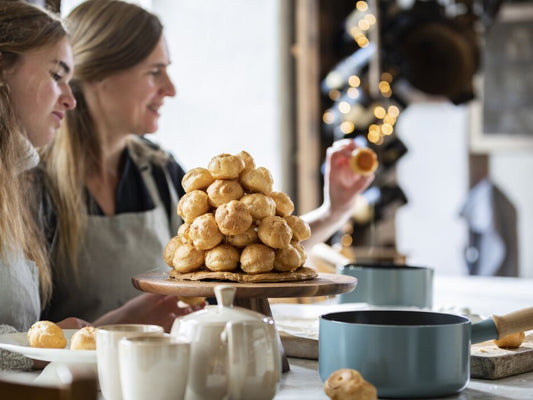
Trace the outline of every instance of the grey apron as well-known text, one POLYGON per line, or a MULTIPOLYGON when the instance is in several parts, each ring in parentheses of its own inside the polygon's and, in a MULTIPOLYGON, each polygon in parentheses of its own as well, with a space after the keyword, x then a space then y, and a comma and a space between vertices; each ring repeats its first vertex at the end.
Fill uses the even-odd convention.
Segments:
POLYGON ((93 321, 105 313, 122 305, 127 301, 141 293, 132 286, 131 276, 155 269, 169 270, 163 258, 163 251, 170 238, 176 234, 178 225, 178 218, 175 212, 178 196, 167 171, 163 167, 170 193, 171 205, 171 221, 169 221, 165 207, 161 199, 151 172, 151 164, 145 160, 135 161, 141 172, 143 180, 155 205, 154 209, 148 211, 118 214, 113 216, 102 216, 92 215, 88 217, 86 232, 82 241, 78 264, 78 278, 69 270, 67 276, 58 271, 57 285, 54 289, 54 301, 45 317, 55 321, 74 316, 89 321, 93 321))
POLYGON ((33 323, 39 320, 41 305, 39 291, 39 275, 37 266, 34 262, 24 258, 21 251, 20 257, 13 257, 13 260, 7 266, 0 262, 0 305, 0 324, 4 324, 12 326, 21 332, 27 331, 33 323))

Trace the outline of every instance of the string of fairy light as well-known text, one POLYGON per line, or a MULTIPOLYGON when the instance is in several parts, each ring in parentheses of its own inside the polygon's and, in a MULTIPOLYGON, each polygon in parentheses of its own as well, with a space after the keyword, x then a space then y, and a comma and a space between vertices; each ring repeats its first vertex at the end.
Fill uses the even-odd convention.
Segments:
MULTIPOLYGON (((375 145, 382 145, 386 137, 393 134, 395 125, 400 113, 400 108, 391 102, 393 75, 388 72, 382 72, 377 87, 378 98, 374 98, 371 104, 365 107, 357 101, 362 95, 363 78, 356 73, 347 74, 339 68, 332 71, 326 76, 325 83, 328 96, 335 104, 323 113, 322 120, 327 125, 338 125, 338 129, 345 135, 350 135, 356 130, 363 131, 368 141, 375 145)), ((346 22, 346 29, 361 50, 371 46, 369 38, 372 29, 376 27, 377 17, 371 10, 367 2, 361 0, 356 2, 355 10, 348 18, 346 22)), ((376 49, 373 56, 377 57, 379 53, 376 49)), ((353 58, 354 63, 360 62, 353 58)))

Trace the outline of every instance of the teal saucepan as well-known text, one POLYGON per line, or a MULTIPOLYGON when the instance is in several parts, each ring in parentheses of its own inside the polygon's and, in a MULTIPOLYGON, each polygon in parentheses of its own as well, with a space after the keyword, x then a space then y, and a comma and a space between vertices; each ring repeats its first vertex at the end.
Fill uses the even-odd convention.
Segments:
POLYGON ((362 302, 379 306, 413 306, 423 308, 431 308, 433 297, 433 269, 428 267, 391 264, 377 264, 355 263, 337 267, 337 273, 355 277, 359 280, 355 291, 339 295, 339 303, 362 302))
POLYGON ((325 381, 331 373, 341 368, 350 368, 359 371, 366 380, 376 386, 379 397, 392 398, 418 398, 450 395, 462 391, 467 385, 470 378, 470 344, 501 337, 511 333, 533 329, 533 307, 502 316, 497 316, 472 324, 468 318, 456 315, 432 312, 388 310, 369 310, 338 312, 321 315, 319 319, 319 371, 321 379, 325 381))

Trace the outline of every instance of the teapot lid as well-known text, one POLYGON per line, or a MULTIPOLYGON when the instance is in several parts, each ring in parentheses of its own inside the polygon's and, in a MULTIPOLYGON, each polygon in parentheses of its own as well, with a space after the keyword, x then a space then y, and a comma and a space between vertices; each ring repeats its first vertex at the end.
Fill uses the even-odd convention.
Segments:
POLYGON ((214 287, 215 296, 217 301, 217 306, 213 307, 208 307, 179 318, 183 322, 187 321, 189 322, 194 321, 198 323, 214 324, 230 322, 263 322, 272 323, 272 319, 260 313, 242 307, 238 307, 233 305, 236 289, 235 285, 221 284, 214 287))

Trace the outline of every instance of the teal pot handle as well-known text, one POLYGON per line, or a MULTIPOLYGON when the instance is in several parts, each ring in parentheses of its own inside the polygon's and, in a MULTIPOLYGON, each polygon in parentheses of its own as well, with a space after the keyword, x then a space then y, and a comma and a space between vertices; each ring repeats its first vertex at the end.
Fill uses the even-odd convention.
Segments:
POLYGON ((479 322, 472 325, 471 339, 471 343, 478 343, 487 340, 501 338, 509 334, 525 331, 533 329, 533 307, 529 307, 500 316, 495 315, 488 319, 479 322))

